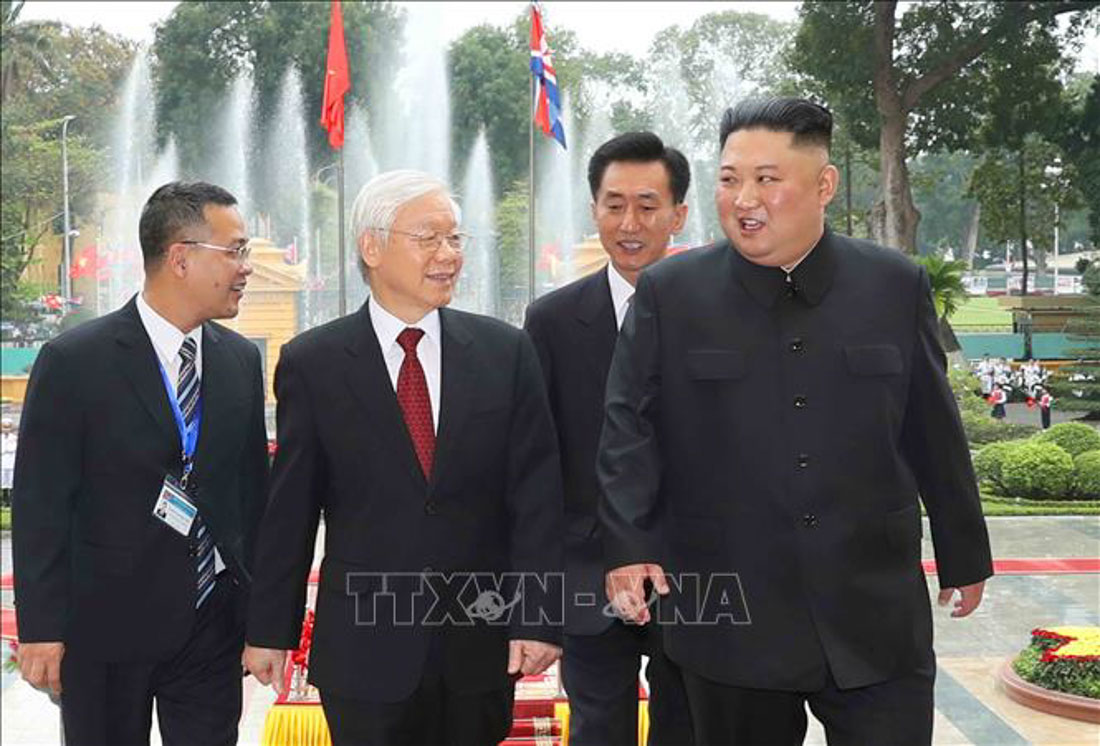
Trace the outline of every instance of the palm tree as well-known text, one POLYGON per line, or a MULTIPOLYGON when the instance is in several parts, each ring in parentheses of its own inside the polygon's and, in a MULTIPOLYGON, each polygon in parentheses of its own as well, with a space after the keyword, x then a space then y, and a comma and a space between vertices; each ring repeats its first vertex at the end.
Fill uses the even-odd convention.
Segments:
POLYGON ((924 266, 927 270, 937 317, 940 325, 940 340, 945 352, 950 353, 960 352, 961 348, 948 320, 958 309, 967 292, 961 278, 967 267, 966 262, 959 260, 949 261, 938 255, 927 255, 914 258, 916 262, 924 266))
POLYGON ((25 1, 3 0, 0 4, 0 55, 2 59, 0 66, 0 102, 6 102, 16 87, 25 82, 29 72, 36 67, 49 76, 50 68, 48 57, 50 44, 49 37, 45 32, 48 28, 59 26, 58 22, 48 21, 18 21, 25 1))

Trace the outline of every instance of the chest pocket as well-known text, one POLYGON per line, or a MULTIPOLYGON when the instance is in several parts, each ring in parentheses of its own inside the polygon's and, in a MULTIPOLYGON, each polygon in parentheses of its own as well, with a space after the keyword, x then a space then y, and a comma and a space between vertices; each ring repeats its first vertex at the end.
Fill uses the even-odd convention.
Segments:
POLYGON ((898 375, 903 372, 903 363, 900 350, 894 345, 888 344, 883 345, 849 346, 844 348, 845 357, 848 369, 854 376, 877 376, 898 375))
POLYGON ((744 355, 740 352, 732 350, 688 350, 686 358, 686 365, 689 378, 696 380, 735 380, 743 378, 747 372, 747 361, 744 355))

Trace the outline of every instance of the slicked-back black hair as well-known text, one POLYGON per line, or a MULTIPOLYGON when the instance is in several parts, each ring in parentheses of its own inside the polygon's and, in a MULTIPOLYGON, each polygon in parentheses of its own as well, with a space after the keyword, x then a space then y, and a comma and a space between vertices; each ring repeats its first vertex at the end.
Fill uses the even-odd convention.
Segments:
POLYGON ((690 184, 690 167, 686 158, 679 150, 666 146, 660 138, 651 131, 623 133, 607 141, 598 147, 590 159, 588 166, 588 181, 593 199, 596 199, 604 174, 611 163, 617 161, 645 163, 659 161, 663 163, 668 174, 674 204, 682 204, 690 184))

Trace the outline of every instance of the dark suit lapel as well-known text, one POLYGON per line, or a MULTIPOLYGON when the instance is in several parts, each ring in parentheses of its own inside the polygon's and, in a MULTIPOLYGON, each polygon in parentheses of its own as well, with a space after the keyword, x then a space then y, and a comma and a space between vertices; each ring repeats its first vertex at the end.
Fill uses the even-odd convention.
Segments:
POLYGON ((354 399, 365 409, 370 430, 376 435, 375 440, 384 447, 389 449, 419 483, 425 484, 425 478, 419 463, 390 379, 377 337, 372 325, 367 300, 358 313, 359 323, 355 326, 356 332, 346 347, 348 358, 346 381, 354 399))
POLYGON ((117 346, 119 368, 131 383, 138 398, 166 438, 170 438, 176 450, 180 449, 179 433, 168 400, 164 382, 155 350, 142 324, 135 300, 131 299, 118 313, 115 338, 117 346))
POLYGON ((580 333, 579 338, 584 348, 585 355, 599 381, 605 381, 609 371, 618 332, 606 269, 602 269, 593 274, 580 288, 576 311, 576 318, 579 323, 580 333))
POLYGON ((454 450, 455 443, 470 412, 471 395, 476 386, 476 367, 474 363, 471 344, 473 338, 460 316, 446 308, 440 309, 441 341, 441 384, 440 421, 437 428, 437 436, 431 483, 436 484, 454 450))
POLYGON ((202 419, 195 459, 197 477, 202 475, 197 473, 205 465, 211 464, 224 449, 220 446, 227 437, 232 437, 238 430, 240 418, 231 411, 246 403, 248 396, 247 381, 244 377, 244 373, 228 345, 223 342, 221 333, 210 324, 205 324, 203 330, 201 393, 202 419))

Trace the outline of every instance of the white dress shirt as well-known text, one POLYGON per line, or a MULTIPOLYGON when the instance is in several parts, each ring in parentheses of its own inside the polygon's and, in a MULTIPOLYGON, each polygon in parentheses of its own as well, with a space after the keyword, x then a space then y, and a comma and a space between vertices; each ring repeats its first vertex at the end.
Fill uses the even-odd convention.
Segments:
MULTIPOLYGON (((151 341, 159 361, 173 387, 177 385, 182 360, 179 351, 186 337, 192 338, 196 343, 195 369, 201 385, 202 367, 202 326, 197 327, 185 335, 182 331, 154 310, 144 298, 143 292, 136 295, 136 305, 144 328, 151 341)), ((215 574, 220 573, 226 566, 219 552, 215 547, 215 574)))
POLYGON ((441 356, 441 327, 438 309, 434 309, 414 324, 408 324, 387 311, 371 296, 368 302, 368 309, 373 327, 395 392, 400 369, 406 354, 396 339, 404 329, 414 327, 425 331, 417 345, 416 353, 425 375, 430 400, 434 431, 438 434, 440 406, 441 356))
POLYGON ((610 261, 607 266, 607 272, 613 307, 615 312, 617 328, 620 330, 626 315, 630 301, 633 296, 635 289, 618 271, 610 261))

